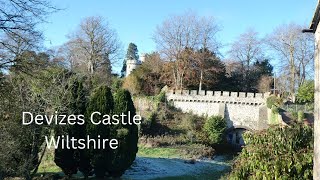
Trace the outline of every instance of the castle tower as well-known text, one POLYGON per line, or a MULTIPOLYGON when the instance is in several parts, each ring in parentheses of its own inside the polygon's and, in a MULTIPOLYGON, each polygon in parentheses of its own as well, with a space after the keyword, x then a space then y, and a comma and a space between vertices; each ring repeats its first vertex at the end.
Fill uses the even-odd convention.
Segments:
POLYGON ((139 65, 138 61, 134 59, 127 59, 126 64, 126 77, 139 65))
POLYGON ((126 77, 129 76, 130 73, 145 61, 145 55, 143 52, 140 56, 140 60, 131 59, 127 59, 126 64, 126 77))
POLYGON ((145 53, 142 53, 140 56, 140 60, 142 64, 145 60, 145 53))

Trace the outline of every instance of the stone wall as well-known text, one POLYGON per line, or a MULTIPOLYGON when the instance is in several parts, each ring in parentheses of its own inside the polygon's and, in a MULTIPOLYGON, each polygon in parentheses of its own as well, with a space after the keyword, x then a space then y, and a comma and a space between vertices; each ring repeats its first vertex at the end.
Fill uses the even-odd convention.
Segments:
POLYGON ((259 93, 232 92, 220 91, 201 91, 191 90, 175 91, 171 90, 166 93, 167 101, 172 102, 175 107, 180 109, 184 112, 190 112, 199 115, 211 116, 214 115, 220 115, 224 117, 227 121, 229 128, 244 128, 250 130, 259 130, 267 128, 268 122, 268 115, 267 111, 266 102, 267 94, 259 93))

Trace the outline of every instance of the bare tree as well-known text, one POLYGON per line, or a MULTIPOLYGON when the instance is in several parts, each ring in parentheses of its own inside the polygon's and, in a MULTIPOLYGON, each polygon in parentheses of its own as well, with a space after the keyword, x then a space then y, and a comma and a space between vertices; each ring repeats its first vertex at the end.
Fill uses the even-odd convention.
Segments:
POLYGON ((39 45, 42 39, 42 37, 41 33, 37 33, 35 32, 32 34, 18 30, 14 31, 5 33, 0 41, 0 68, 7 68, 18 63, 21 59, 21 55, 26 51, 30 51, 39 49, 39 45))
POLYGON ((8 67, 13 63, 16 58, 12 58, 12 53, 15 55, 25 49, 29 50, 34 45, 35 41, 41 39, 41 33, 37 30, 36 26, 40 23, 44 22, 47 15, 53 12, 59 10, 51 5, 50 1, 44 0, 0 0, 0 47, 0 69, 8 67))
POLYGON ((218 71, 222 71, 222 69, 217 69, 216 66, 211 66, 214 60, 215 62, 220 44, 217 40, 215 35, 219 32, 220 28, 213 17, 202 17, 199 22, 200 24, 200 30, 199 28, 200 36, 199 38, 200 42, 200 51, 196 54, 199 54, 199 56, 195 57, 197 70, 198 70, 200 74, 199 85, 199 91, 201 91, 204 77, 208 72, 209 75, 213 71, 217 72, 218 71), (207 62, 210 61, 209 63, 207 62))
MULTIPOLYGON (((173 62, 172 66, 172 77, 174 84, 175 88, 182 89, 184 84, 184 78, 193 59, 191 51, 195 52, 201 48, 205 48, 209 49, 213 51, 217 50, 218 46, 216 39, 216 34, 219 29, 217 24, 215 20, 211 17, 200 17, 190 11, 181 15, 175 15, 170 17, 164 21, 161 25, 157 27, 155 32, 153 38, 162 56, 169 61, 173 62)), ((200 81, 200 87, 201 85, 201 80, 200 81)))
POLYGON ((110 25, 100 17, 88 17, 83 20, 80 25, 78 30, 71 36, 69 41, 66 45, 68 49, 69 57, 73 64, 86 65, 87 72, 93 73, 100 67, 104 65, 109 65, 114 62, 119 54, 120 44, 116 33, 114 29, 111 29, 110 25))
POLYGON ((262 42, 258 36, 258 33, 252 29, 248 29, 247 31, 240 35, 236 41, 231 45, 231 50, 230 48, 229 53, 233 59, 240 61, 244 66, 248 71, 250 67, 250 66, 254 61, 258 60, 263 56, 262 47, 262 42))
POLYGON ((273 80, 272 77, 264 75, 260 78, 258 85, 258 88, 259 92, 263 92, 262 93, 266 92, 270 92, 270 87, 273 80))
POLYGON ((314 48, 315 50, 314 41, 314 37, 310 34, 302 33, 301 35, 300 33, 297 42, 297 46, 296 57, 298 62, 297 67, 297 71, 298 81, 297 83, 299 87, 304 83, 306 78, 311 77, 313 77, 314 73, 314 48))
POLYGON ((312 67, 313 61, 314 46, 311 35, 305 34, 302 33, 302 26, 295 24, 284 24, 275 29, 273 33, 272 33, 266 37, 266 42, 273 51, 277 55, 280 66, 281 74, 285 75, 286 74, 288 75, 289 83, 289 92, 293 99, 297 88, 303 83, 308 73, 313 71, 311 65, 312 67))
POLYGON ((248 90, 250 89, 250 81, 249 77, 250 69, 251 65, 258 60, 263 60, 264 58, 263 49, 263 45, 261 40, 259 37, 257 32, 252 29, 248 29, 247 31, 240 35, 236 41, 231 45, 231 49, 227 52, 230 54, 231 59, 233 59, 241 63, 242 67, 241 66, 241 70, 244 76, 243 75, 243 80, 245 85, 245 89, 248 90))

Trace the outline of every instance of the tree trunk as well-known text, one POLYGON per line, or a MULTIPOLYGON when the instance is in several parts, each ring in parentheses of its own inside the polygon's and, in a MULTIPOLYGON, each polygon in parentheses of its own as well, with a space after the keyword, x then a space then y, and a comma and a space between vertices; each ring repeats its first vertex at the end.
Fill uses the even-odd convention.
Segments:
POLYGON ((200 73, 200 77, 199 88, 199 93, 202 89, 202 85, 203 77, 203 72, 201 69, 200 73))
POLYGON ((295 80, 296 76, 295 75, 296 73, 295 69, 294 56, 293 52, 294 54, 294 49, 290 50, 290 72, 291 76, 290 83, 290 95, 292 98, 294 103, 295 89, 295 80))

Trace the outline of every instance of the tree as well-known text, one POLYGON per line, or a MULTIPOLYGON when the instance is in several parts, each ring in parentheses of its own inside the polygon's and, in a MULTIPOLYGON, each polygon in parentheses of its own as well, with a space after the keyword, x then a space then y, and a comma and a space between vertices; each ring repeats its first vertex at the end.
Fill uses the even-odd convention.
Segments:
POLYGON ((263 51, 262 42, 258 36, 258 33, 252 29, 248 29, 245 33, 241 34, 238 38, 232 45, 230 50, 229 53, 231 55, 232 59, 236 60, 240 62, 242 66, 240 70, 242 74, 244 88, 242 89, 245 91, 251 91, 250 83, 252 82, 250 78, 250 73, 253 63, 259 60, 263 59, 264 55, 263 56, 263 51))
POLYGON ((225 78, 225 67, 224 65, 214 52, 212 52, 206 48, 202 48, 197 52, 195 53, 194 64, 191 69, 195 70, 195 76, 190 78, 197 79, 198 79, 199 87, 199 91, 201 91, 204 84, 207 89, 219 89, 216 87, 220 85, 218 84, 223 81, 225 78))
POLYGON ((270 92, 273 80, 274 79, 270 76, 264 75, 262 75, 259 80, 258 86, 257 88, 258 92, 262 93, 269 92, 270 92))
MULTIPOLYGON (((91 114, 96 111, 99 112, 104 115, 106 114, 111 115, 114 108, 114 102, 113 97, 111 91, 111 89, 106 86, 101 86, 97 88, 96 88, 91 96, 87 107, 86 114, 86 118, 89 119, 91 114)), ((90 149, 88 153, 89 154, 90 154, 91 163, 93 166, 94 171, 95 175, 99 178, 103 178, 108 169, 107 170, 106 164, 110 159, 109 160, 107 155, 111 153, 109 149, 108 148, 106 149, 90 149)), ((101 139, 109 139, 110 137, 110 127, 102 124, 96 125, 94 125, 90 123, 87 124, 87 129, 88 135, 93 138, 98 139, 99 134, 101 139)))
MULTIPOLYGON (((72 174, 76 174, 79 169, 83 173, 86 178, 91 171, 92 168, 90 164, 90 158, 86 150, 74 149, 63 149, 60 147, 57 149, 55 149, 55 158, 54 160, 57 166, 59 166, 68 177, 71 177, 72 174)), ((74 77, 71 83, 71 89, 70 87, 71 94, 70 98, 71 98, 67 113, 76 115, 85 114, 86 108, 86 104, 85 91, 83 85, 83 81, 75 77, 74 77)), ((55 136, 65 135, 69 135, 70 137, 74 137, 77 139, 83 139, 87 136, 86 128, 86 124, 82 125, 75 125, 59 126, 55 127, 55 136)))
POLYGON ((70 56, 74 58, 75 64, 78 64, 80 69, 90 74, 92 74, 100 69, 107 70, 107 74, 111 74, 111 70, 110 66, 115 61, 119 51, 120 44, 116 33, 105 20, 101 17, 86 17, 81 23, 78 30, 74 34, 70 36, 70 40, 67 44, 71 51, 69 49, 70 56), (82 67, 83 64, 86 67, 82 67))
POLYGON ((224 81, 224 90, 234 91, 238 91, 257 92, 257 91, 266 92, 270 90, 272 78, 271 77, 273 74, 273 66, 270 64, 268 59, 263 59, 265 60, 256 60, 250 64, 248 70, 243 71, 243 65, 241 62, 237 61, 230 61, 226 62, 226 66, 227 76, 224 81))
POLYGON ((172 16, 164 21, 159 27, 158 25, 153 37, 153 38, 162 56, 168 61, 172 61, 171 68, 171 73, 170 77, 176 89, 180 89, 184 88, 184 78, 189 69, 188 68, 191 59, 188 50, 198 50, 202 48, 206 48, 214 52, 217 52, 218 44, 216 40, 216 34, 219 30, 219 27, 215 21, 212 17, 200 17, 192 13, 188 12, 181 15, 172 16))
POLYGON ((121 77, 124 77, 126 73, 126 61, 129 60, 134 60, 139 61, 138 49, 136 45, 134 43, 130 43, 128 47, 125 59, 124 59, 122 68, 121 73, 121 77))
POLYGON ((303 84, 299 87, 297 97, 297 101, 300 103, 305 103, 314 102, 314 81, 305 81, 304 84, 303 84))
POLYGON ((278 58, 280 66, 281 73, 278 75, 282 75, 288 79, 289 79, 289 86, 285 87, 293 97, 297 89, 304 81, 308 75, 309 72, 312 72, 313 68, 313 63, 314 45, 312 37, 308 34, 302 34, 302 26, 295 24, 284 24, 275 29, 275 31, 266 37, 266 42, 270 48, 274 51, 278 58))
POLYGON ((249 89, 247 90, 257 92, 255 91, 265 92, 269 92, 270 90, 272 80, 273 70, 273 66, 270 64, 268 59, 267 59, 260 61, 256 61, 251 67, 249 72, 249 76, 248 78, 249 82, 247 83, 249 88, 249 89))
POLYGON ((128 90, 133 94, 154 95, 158 94, 161 88, 167 83, 169 83, 166 76, 168 72, 164 73, 163 72, 163 62, 160 57, 159 53, 153 52, 155 53, 146 54, 146 57, 144 63, 142 64, 131 73, 124 81, 123 88, 127 89, 128 90))
MULTIPOLYGON (((118 125, 112 125, 110 132, 110 137, 116 137, 119 141, 118 148, 110 152, 108 156, 108 160, 107 165, 108 173, 113 177, 120 177, 132 164, 135 159, 136 155, 138 151, 138 128, 136 124, 129 125, 129 124, 124 125, 120 124, 118 125)), ((136 113, 136 111, 129 91, 121 89, 115 93, 114 98, 114 107, 113 114, 119 114, 123 113, 127 115, 125 120, 126 124, 129 120, 128 117, 128 113, 130 113, 132 118, 136 113)), ((132 123, 132 119, 130 120, 132 123)))
POLYGON ((137 45, 133 44, 135 43, 130 43, 128 47, 128 49, 126 55, 126 59, 133 60, 134 60, 138 61, 139 59, 138 50, 137 45))
POLYGON ((31 180, 36 171, 41 159, 42 150, 41 146, 44 141, 43 135, 47 133, 47 127, 34 125, 25 126, 21 126, 22 112, 28 111, 38 113, 42 103, 31 97, 25 95, 31 93, 30 87, 25 83, 23 78, 17 76, 12 79, 6 78, 1 89, 0 95, 1 99, 0 106, 0 162, 0 176, 4 178, 7 177, 23 177, 28 180, 31 180))
POLYGON ((48 62, 48 56, 44 53, 27 52, 22 53, 21 60, 16 65, 11 67, 9 73, 6 75, 1 83, 0 92, 2 101, 0 103, 0 145, 4 148, 0 148, 0 174, 5 177, 16 176, 22 176, 26 179, 31 179, 36 173, 42 158, 47 147, 43 146, 45 136, 50 134, 51 127, 44 125, 39 126, 35 124, 25 125, 21 125, 22 112, 30 112, 33 114, 41 114, 45 113, 52 114, 56 111, 65 112, 66 108, 70 102, 68 100, 69 94, 68 87, 71 74, 60 67, 48 62), (33 73, 24 73, 19 67, 25 67, 33 73))
POLYGON ((121 78, 125 77, 125 76, 127 72, 126 73, 127 66, 127 62, 125 58, 123 61, 123 63, 120 76, 121 78))
POLYGON ((141 68, 140 67, 136 69, 130 76, 126 77, 122 86, 125 89, 129 91, 134 95, 143 94, 142 87, 143 85, 139 76, 136 76, 141 74, 140 71, 141 68))
POLYGON ((35 27, 39 24, 45 22, 46 17, 51 13, 58 10, 58 9, 51 5, 50 1, 44 0, 0 0, 1 7, 0 16, 0 33, 1 37, 5 37, 4 39, 0 39, 0 45, 2 49, 0 61, 0 69, 6 68, 10 66, 17 58, 6 55, 4 57, 2 53, 5 52, 12 54, 13 49, 16 56, 17 50, 25 50, 26 46, 30 46, 26 49, 30 51, 30 47, 35 45, 34 41, 41 39, 42 36, 40 31, 35 27), (12 46, 14 41, 15 45, 16 46, 12 46))
POLYGON ((222 142, 225 134, 224 134, 227 127, 227 125, 226 121, 223 117, 219 116, 213 116, 208 118, 204 125, 204 130, 207 134, 211 144, 218 144, 222 142))
POLYGON ((13 65, 17 64, 20 60, 21 62, 22 55, 25 51, 29 51, 38 50, 39 46, 38 45, 42 38, 40 33, 38 34, 25 34, 27 33, 22 34, 23 32, 17 30, 13 32, 6 32, 3 37, 0 41, 0 53, 1 57, 0 62, 0 68, 5 69, 7 69, 13 65))

